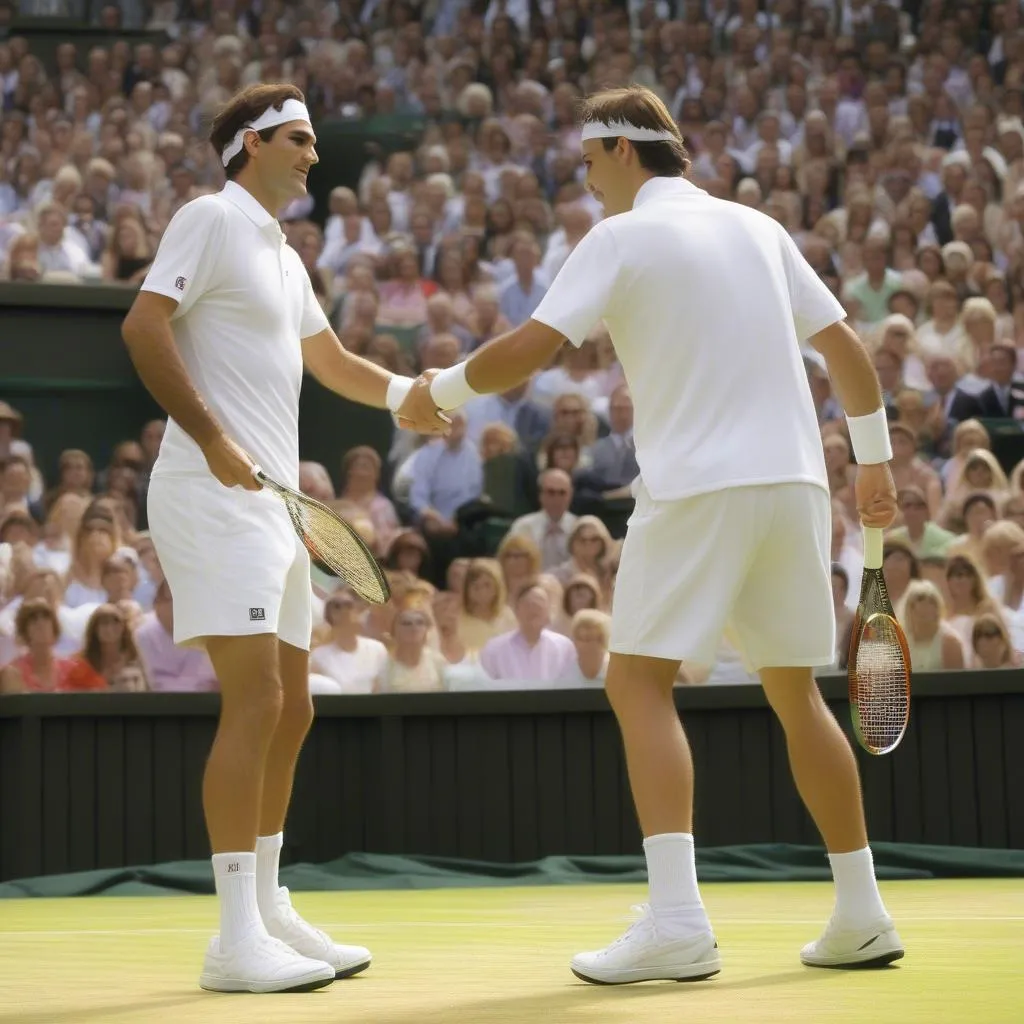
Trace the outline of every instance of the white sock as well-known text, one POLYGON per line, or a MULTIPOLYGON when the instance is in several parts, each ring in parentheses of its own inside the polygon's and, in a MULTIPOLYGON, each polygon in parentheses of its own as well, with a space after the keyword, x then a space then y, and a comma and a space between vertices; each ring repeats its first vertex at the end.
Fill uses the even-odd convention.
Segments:
POLYGON ((698 888, 693 835, 684 833, 668 833, 645 838, 644 844, 649 880, 649 902, 660 930, 672 933, 671 937, 686 933, 705 930, 709 925, 698 888))
POLYGON ((212 858, 216 889, 220 908, 220 938, 222 951, 236 943, 252 930, 263 928, 256 897, 256 855, 252 852, 214 854, 212 858))
POLYGON ((854 929, 868 926, 879 919, 888 916, 880 895, 875 876, 871 851, 869 847, 856 851, 842 854, 828 854, 835 883, 836 903, 834 917, 842 926, 854 929))
POLYGON ((257 838, 255 851, 256 863, 256 894, 261 915, 265 918, 274 912, 279 885, 278 878, 280 852, 283 845, 283 831, 274 835, 257 838))

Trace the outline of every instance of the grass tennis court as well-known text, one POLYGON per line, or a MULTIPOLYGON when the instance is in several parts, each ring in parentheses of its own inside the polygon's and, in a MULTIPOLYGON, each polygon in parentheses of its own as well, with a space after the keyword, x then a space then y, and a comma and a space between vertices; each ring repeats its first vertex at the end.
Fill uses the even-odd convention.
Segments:
POLYGON ((723 954, 723 972, 711 981, 695 984, 657 983, 611 988, 578 983, 566 966, 573 952, 607 944, 629 920, 629 906, 647 898, 644 885, 616 885, 295 894, 297 909, 340 939, 370 945, 376 961, 366 974, 307 995, 213 995, 197 990, 197 976, 216 911, 213 896, 0 900, 0 1021, 21 1024, 246 1022, 366 1022, 370 1024, 496 1024, 502 1022, 625 1024, 648 1021, 844 1024, 939 1024, 967 1021, 983 1024, 1019 1024, 1024 1018, 1024 885, 1018 880, 882 882, 882 891, 909 951, 900 965, 878 972, 832 972, 802 968, 797 958, 800 945, 816 935, 830 909, 831 885, 823 883, 711 883, 703 887, 723 954))

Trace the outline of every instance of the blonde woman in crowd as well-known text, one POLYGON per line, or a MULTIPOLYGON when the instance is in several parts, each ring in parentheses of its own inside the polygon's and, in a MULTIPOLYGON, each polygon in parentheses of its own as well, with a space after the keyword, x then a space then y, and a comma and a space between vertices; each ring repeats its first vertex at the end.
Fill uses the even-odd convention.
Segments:
POLYGON ((603 688, 607 668, 611 618, 607 613, 594 609, 584 609, 575 613, 571 621, 568 633, 575 646, 577 658, 574 670, 560 680, 557 685, 564 688, 581 687, 603 688))
POLYGON ((393 636, 389 658, 379 681, 378 691, 386 693, 403 693, 441 691, 445 689, 444 674, 447 663, 441 654, 427 645, 428 635, 433 625, 428 602, 419 599, 405 602, 398 611, 394 621, 393 636))
MULTIPOLYGON (((481 558, 471 561, 466 571, 461 594, 461 606, 458 629, 460 639, 471 652, 478 652, 492 637, 516 629, 515 615, 508 603, 508 595, 500 561, 503 555, 499 547, 499 560, 481 558)), ((510 562, 526 561, 514 555, 510 558, 510 562)), ((503 556, 509 558, 507 547, 503 556)))
POLYGON ((960 318, 958 298, 955 288, 945 280, 935 280, 930 287, 927 296, 926 309, 930 317, 917 330, 917 341, 920 352, 925 355, 941 353, 954 358, 964 360, 973 368, 974 362, 969 338, 960 318))
POLYGON ((458 594, 450 591, 438 591, 434 596, 432 609, 438 636, 438 650, 444 661, 443 678, 446 689, 486 688, 488 680, 478 661, 478 652, 470 650, 461 635, 460 599, 458 594))
POLYGON ((972 666, 979 669, 1020 668, 1023 658, 1013 647, 1008 631, 1001 617, 991 613, 983 613, 974 621, 972 629, 972 666))
POLYGON ((986 429, 979 420, 972 418, 959 423, 954 430, 952 441, 952 454, 942 468, 941 475, 947 496, 959 486, 968 456, 977 449, 991 450, 991 439, 986 429))
POLYGON ((574 577, 580 574, 587 574, 600 584, 602 595, 607 598, 609 590, 608 586, 606 561, 613 545, 613 540, 604 522, 596 516, 586 515, 578 518, 569 533, 567 545, 570 558, 550 571, 564 586, 574 577))
POLYGON ((41 568, 52 569, 62 575, 66 574, 70 568, 72 557, 72 540, 77 536, 84 512, 90 503, 86 497, 72 493, 66 493, 56 500, 51 507, 42 529, 42 535, 33 552, 34 561, 41 568))
POLYGON ((95 472, 91 457, 84 451, 77 449, 67 449, 61 453, 58 464, 58 483, 44 497, 44 507, 48 510, 61 495, 71 492, 91 500, 95 478, 95 472))
POLYGON ((983 569, 990 592, 997 600, 1001 599, 1002 575, 1007 569, 1012 551, 1024 543, 1024 526, 1007 520, 999 520, 992 523, 985 532, 981 544, 981 556, 979 562, 983 569))
POLYGON ((996 504, 986 492, 975 492, 968 495, 963 503, 960 515, 956 518, 956 522, 962 524, 964 532, 957 536, 946 554, 967 553, 981 564, 983 560, 982 545, 985 533, 995 522, 997 518, 996 504))
POLYGON ((537 374, 532 381, 529 394, 531 399, 547 407, 552 407, 559 396, 570 394, 582 396, 590 408, 604 395, 604 376, 600 364, 600 354, 594 341, 588 340, 579 346, 564 346, 556 361, 556 365, 537 374))
MULTIPOLYGON (((1005 499, 1002 505, 1002 519, 1008 521, 1024 528, 1024 494, 1011 490, 1005 499)), ((1020 465, 1024 465, 1023 461, 1020 465)))
MULTIPOLYGON (((990 584, 990 591, 1006 611, 1008 623, 1012 629, 1015 621, 1024 628, 1024 563, 1024 542, 1019 537, 1009 550, 1005 568, 1000 576, 990 584)), ((1014 635, 1015 640, 1020 639, 1014 635)))
POLYGON ((915 580, 908 586, 904 600, 903 618, 913 671, 918 672, 963 668, 965 659, 962 643, 955 630, 943 620, 945 610, 941 591, 929 580, 915 580))
POLYGON ((930 391, 931 385, 927 376, 925 365, 919 353, 916 329, 909 317, 898 313, 888 315, 879 325, 876 334, 877 344, 873 346, 874 350, 887 349, 899 357, 903 368, 903 380, 907 387, 922 392, 930 391))
POLYGON ((954 528, 963 528, 963 504, 970 495, 980 493, 988 496, 997 509, 1009 494, 1009 484, 1005 474, 992 452, 981 447, 968 453, 964 459, 962 471, 955 485, 947 488, 945 500, 938 518, 944 525, 948 524, 954 528))
POLYGON ((506 601, 511 605, 514 600, 513 596, 528 581, 535 578, 541 572, 542 556, 539 547, 526 535, 507 534, 499 544, 496 554, 496 558, 501 568, 505 585, 506 601))
POLYGON ((947 622, 957 634, 967 655, 966 660, 969 667, 972 658, 974 625, 980 615, 998 613, 998 604, 990 595, 980 567, 972 556, 963 553, 953 555, 948 559, 945 570, 947 602, 947 622))

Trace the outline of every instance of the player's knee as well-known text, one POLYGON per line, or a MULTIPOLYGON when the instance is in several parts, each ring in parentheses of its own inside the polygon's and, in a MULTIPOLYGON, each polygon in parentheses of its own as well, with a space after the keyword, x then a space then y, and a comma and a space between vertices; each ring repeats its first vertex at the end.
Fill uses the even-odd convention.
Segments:
POLYGON ((312 699, 307 688, 303 691, 285 689, 282 698, 280 721, 280 728, 287 727, 290 731, 304 735, 312 725, 314 714, 312 699))
MULTIPOLYGON (((252 731, 259 732, 275 729, 282 713, 283 697, 280 680, 276 672, 269 668, 251 673, 245 682, 231 688, 236 699, 222 700, 221 720, 230 724, 236 723, 252 731)), ((226 691, 222 682, 222 694, 226 691)))

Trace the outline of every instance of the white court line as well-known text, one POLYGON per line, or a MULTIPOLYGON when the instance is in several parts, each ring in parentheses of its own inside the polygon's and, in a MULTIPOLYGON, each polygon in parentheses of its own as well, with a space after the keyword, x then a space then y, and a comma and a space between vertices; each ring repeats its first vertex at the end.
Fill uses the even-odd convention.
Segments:
MULTIPOLYGON (((412 927, 447 928, 529 929, 534 931, 545 927, 544 922, 492 924, 484 922, 418 921, 362 922, 349 921, 341 923, 329 923, 319 925, 326 929, 358 931, 412 927)), ((153 928, 149 929, 119 929, 12 931, 0 932, 0 941, 29 937, 123 936, 209 934, 212 928, 153 928)), ((920 917, 899 916, 898 923, 1003 923, 1024 922, 1024 916, 920 917)), ((822 924, 822 919, 725 919, 715 917, 715 926, 813 926, 822 924)))

